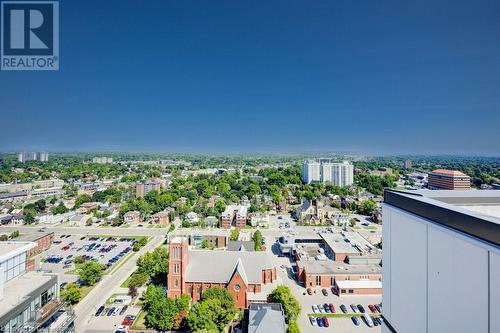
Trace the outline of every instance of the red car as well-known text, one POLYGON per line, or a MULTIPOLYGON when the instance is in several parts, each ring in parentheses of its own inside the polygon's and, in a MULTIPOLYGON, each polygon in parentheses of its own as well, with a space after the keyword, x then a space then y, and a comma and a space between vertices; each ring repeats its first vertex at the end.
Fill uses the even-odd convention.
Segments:
POLYGON ((368 304, 368 307, 371 311, 372 313, 376 313, 378 312, 374 305, 370 304, 369 306, 368 304))
POLYGON ((335 309, 333 304, 330 303, 329 305, 330 311, 331 313, 335 313, 335 309))
POLYGON ((325 327, 329 327, 329 322, 327 318, 328 317, 324 317, 322 318, 324 326, 325 327))
POLYGON ((127 315, 122 322, 121 325, 126 326, 131 326, 133 323, 136 317, 132 315, 127 315))

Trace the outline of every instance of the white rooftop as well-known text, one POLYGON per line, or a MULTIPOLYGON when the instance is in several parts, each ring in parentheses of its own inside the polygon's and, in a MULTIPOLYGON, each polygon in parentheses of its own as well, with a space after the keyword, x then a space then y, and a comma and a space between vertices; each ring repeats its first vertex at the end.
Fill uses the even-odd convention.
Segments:
POLYGON ((46 272, 34 271, 26 271, 25 273, 8 281, 4 285, 4 296, 0 303, 0 318, 16 306, 22 303, 25 299, 39 288, 52 279, 54 279, 54 283, 57 283, 57 276, 48 274, 46 272))
POLYGON ((382 288, 382 282, 378 280, 337 280, 336 283, 340 290, 341 289, 378 289, 382 288))

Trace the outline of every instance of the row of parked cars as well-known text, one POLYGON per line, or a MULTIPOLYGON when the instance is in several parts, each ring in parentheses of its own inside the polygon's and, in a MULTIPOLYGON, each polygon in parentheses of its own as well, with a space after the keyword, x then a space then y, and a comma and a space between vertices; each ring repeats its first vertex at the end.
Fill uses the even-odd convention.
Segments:
MULTIPOLYGON (((378 304, 372 304, 368 305, 368 309, 370 310, 373 315, 369 315, 365 309, 362 304, 351 304, 350 307, 353 313, 360 314, 362 316, 352 316, 351 319, 356 326, 360 325, 360 321, 359 317, 361 317, 365 324, 370 327, 382 325, 382 318, 378 316, 382 311, 382 303, 378 304)), ((313 304, 312 307, 313 312, 317 314, 324 313, 336 313, 335 305, 326 303, 324 304, 313 304)), ((312 316, 308 319, 310 319, 311 325, 316 326, 325 327, 329 327, 329 323, 326 316, 312 316)), ((349 308, 342 303, 339 307, 342 312, 346 314, 349 313, 349 308)))
POLYGON ((109 260, 106 265, 108 268, 110 267, 124 256, 129 252, 130 252, 132 248, 131 247, 127 247, 121 251, 116 255, 110 259, 109 260))
POLYGON ((106 307, 102 304, 97 310, 95 314, 96 317, 101 316, 111 316, 122 315, 127 311, 128 307, 129 306, 125 305, 122 307, 116 306, 106 307))

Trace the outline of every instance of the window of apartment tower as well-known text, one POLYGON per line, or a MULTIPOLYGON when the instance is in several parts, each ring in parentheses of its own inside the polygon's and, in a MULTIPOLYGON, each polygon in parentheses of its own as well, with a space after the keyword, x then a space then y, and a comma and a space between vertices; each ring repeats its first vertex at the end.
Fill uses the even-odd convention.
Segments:
POLYGON ((321 285, 321 276, 316 276, 316 284, 317 286, 321 285))
POLYGON ((348 290, 349 294, 353 294, 353 290, 351 289, 348 290))
POLYGON ((174 282, 174 286, 177 287, 178 287, 179 284, 178 279, 175 279, 174 282))
POLYGON ((235 284, 234 286, 234 290, 237 292, 238 292, 242 289, 241 288, 239 284, 235 284))

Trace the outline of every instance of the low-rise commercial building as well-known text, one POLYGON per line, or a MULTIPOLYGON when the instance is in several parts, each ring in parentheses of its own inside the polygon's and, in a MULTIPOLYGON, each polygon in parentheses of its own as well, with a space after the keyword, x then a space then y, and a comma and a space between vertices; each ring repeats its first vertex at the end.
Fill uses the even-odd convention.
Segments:
POLYGON ((248 321, 247 333, 287 333, 287 326, 285 322, 285 317, 283 309, 280 303, 251 303, 248 308, 248 321))
POLYGON ((30 257, 37 254, 42 252, 50 248, 52 244, 54 237, 54 232, 42 232, 36 231, 34 232, 24 233, 17 237, 15 241, 32 242, 37 245, 27 251, 27 256, 30 257))
POLYGON ((27 252, 38 245, 28 242, 0 242, 0 332, 11 333, 29 333, 33 332, 60 333, 74 332, 74 314, 71 309, 67 309, 59 302, 59 291, 57 275, 44 272, 26 270, 27 252))

